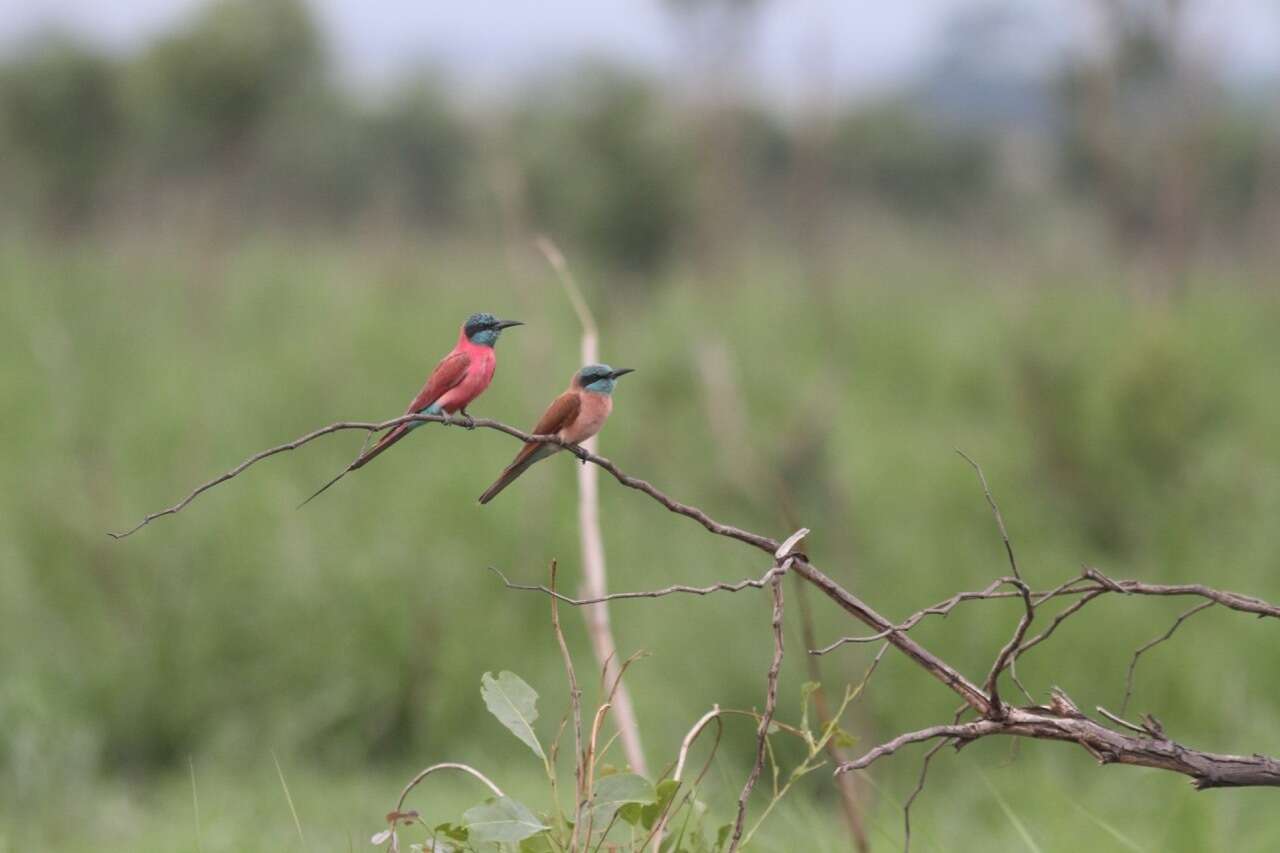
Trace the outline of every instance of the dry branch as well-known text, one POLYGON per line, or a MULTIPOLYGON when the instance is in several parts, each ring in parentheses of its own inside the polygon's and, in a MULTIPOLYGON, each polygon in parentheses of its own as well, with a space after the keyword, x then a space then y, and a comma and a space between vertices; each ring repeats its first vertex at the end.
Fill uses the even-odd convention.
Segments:
POLYGON ((1145 652, 1169 639, 1187 619, 1202 611, 1214 606, 1217 602, 1211 600, 1202 603, 1182 613, 1174 622, 1166 632, 1141 646, 1134 652, 1127 671, 1125 692, 1121 705, 1120 714, 1122 715, 1126 712, 1133 690, 1135 671, 1140 658, 1145 652))
POLYGON ((666 597, 665 596, 678 593, 702 596, 719 591, 738 592, 748 588, 763 589, 770 581, 785 570, 776 565, 758 579, 747 579, 734 583, 719 582, 705 587, 696 587, 678 584, 656 590, 619 592, 593 598, 574 598, 566 596, 544 585, 528 585, 511 582, 504 573, 493 567, 488 568, 500 577, 506 587, 513 590, 542 592, 562 602, 575 606, 591 605, 607 601, 666 597))
MULTIPOLYGON (((784 603, 781 573, 771 580, 771 589, 773 604, 771 625, 773 634, 774 652, 766 678, 767 684, 765 707, 758 724, 756 754, 754 764, 739 796, 737 812, 728 849, 729 853, 737 853, 744 828, 748 801, 763 769, 768 743, 769 730, 777 705, 778 682, 784 651, 783 617, 784 603)), ((789 567, 792 559, 788 555, 780 565, 783 574, 789 567)), ((779 551, 789 551, 794 544, 794 538, 780 546, 779 551)))
POLYGON ((877 760, 895 752, 903 746, 937 738, 954 739, 959 746, 990 735, 1007 735, 1076 743, 1093 755, 1101 765, 1116 763, 1160 769, 1188 776, 1196 789, 1255 786, 1280 786, 1280 761, 1258 754, 1247 756, 1214 753, 1197 750, 1143 730, 1142 736, 1123 734, 1089 719, 1060 691, 1056 691, 1051 706, 1008 708, 1004 719, 981 719, 957 725, 940 725, 903 734, 869 751, 861 757, 838 768, 836 772, 865 769, 877 760))
MULTIPOLYGON (((846 638, 818 652, 828 651, 844 643, 883 639, 964 700, 962 711, 974 711, 979 719, 907 732, 836 768, 838 773, 863 768, 909 744, 938 739, 961 746, 982 737, 1001 735, 1067 742, 1080 746, 1103 764, 1119 763, 1159 769, 1188 776, 1197 789, 1245 786, 1280 786, 1280 760, 1258 754, 1243 756, 1200 751, 1170 740, 1156 719, 1148 715, 1142 727, 1106 712, 1103 717, 1133 733, 1118 732, 1086 717, 1062 691, 1053 691, 1051 705, 1008 706, 998 695, 998 676, 1029 649, 1045 641, 1063 622, 1103 595, 1198 597, 1233 610, 1262 617, 1280 618, 1280 607, 1259 598, 1196 584, 1166 585, 1112 579, 1094 567, 1048 591, 1032 591, 1021 579, 1003 521, 983 477, 984 493, 995 512, 1014 576, 997 580, 981 591, 959 594, 894 624, 812 564, 805 554, 795 550, 805 530, 784 542, 715 520, 700 508, 675 500, 648 482, 624 473, 610 460, 553 436, 535 436, 496 421, 481 418, 471 422, 440 415, 411 415, 380 423, 344 422, 315 431, 295 441, 258 453, 227 473, 199 487, 175 506, 148 516, 123 537, 159 517, 179 512, 200 494, 264 459, 340 430, 353 429, 376 432, 410 421, 438 422, 497 430, 520 440, 557 444, 612 475, 620 484, 648 495, 669 511, 694 520, 711 533, 741 542, 767 553, 823 593, 847 613, 877 633, 868 637, 846 638), (962 602, 1013 598, 1020 598, 1024 611, 1012 636, 995 658, 983 687, 909 637, 907 631, 929 614, 945 615, 962 602), (1074 598, 1038 636, 1025 639, 1037 608, 1065 596, 1074 598), (1014 591, 999 589, 1012 583, 1014 591)), ((571 599, 548 587, 525 587, 502 580, 513 588, 540 590, 567 604, 590 605, 622 598, 653 598, 679 592, 703 595, 720 590, 733 591, 769 584, 775 591, 775 664, 769 672, 769 699, 759 730, 765 731, 776 695, 776 667, 781 663, 781 597, 778 585, 781 572, 771 571, 758 580, 699 587, 674 586, 645 593, 613 593, 571 599)), ((1164 640, 1187 618, 1209 605, 1205 604, 1184 613, 1169 631, 1142 650, 1164 640)), ((701 720, 692 737, 718 713, 701 720)), ((740 812, 735 837, 740 837, 743 816, 740 812)), ((759 759, 751 779, 759 776, 759 759)))

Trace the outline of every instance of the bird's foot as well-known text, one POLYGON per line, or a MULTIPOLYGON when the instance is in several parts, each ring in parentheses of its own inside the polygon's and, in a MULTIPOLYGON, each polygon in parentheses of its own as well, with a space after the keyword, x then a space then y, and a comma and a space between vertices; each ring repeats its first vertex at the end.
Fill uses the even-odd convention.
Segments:
POLYGON ((459 412, 464 420, 463 427, 470 430, 476 429, 476 423, 474 418, 468 414, 464 408, 459 412))

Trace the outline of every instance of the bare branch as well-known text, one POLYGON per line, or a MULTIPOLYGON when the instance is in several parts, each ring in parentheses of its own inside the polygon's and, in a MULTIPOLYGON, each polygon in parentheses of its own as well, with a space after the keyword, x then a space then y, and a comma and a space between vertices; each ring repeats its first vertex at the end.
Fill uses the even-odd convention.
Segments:
POLYGON ((1172 741, 1162 734, 1152 737, 1153 728, 1139 737, 1114 731, 1087 718, 1059 690, 1052 705, 1023 708, 1008 707, 1003 719, 982 719, 963 724, 935 726, 903 734, 871 750, 861 757, 837 768, 837 773, 861 769, 909 744, 940 738, 950 738, 962 743, 993 735, 1005 735, 1075 743, 1089 752, 1102 764, 1115 763, 1156 768, 1188 776, 1196 789, 1251 786, 1280 786, 1280 761, 1264 755, 1241 756, 1200 751, 1172 741))
MULTIPOLYGON (((723 726, 721 719, 722 711, 717 703, 691 727, 682 740, 672 778, 677 783, 683 782, 683 774, 689 751, 693 743, 710 722, 715 721, 718 727, 716 745, 718 745, 723 726)), ((675 799, 673 795, 657 819, 650 835, 641 846, 641 851, 652 843, 652 851, 656 853, 660 850, 665 830, 675 799)), ((714 756, 716 746, 713 746, 712 755, 714 756)), ((707 763, 709 767, 711 758, 707 763)))
POLYGON ((853 637, 844 637, 826 646, 816 649, 811 649, 809 653, 818 656, 826 654, 846 644, 859 644, 875 642, 886 639, 890 634, 909 631, 925 617, 932 615, 947 616, 959 603, 975 600, 989 600, 1008 596, 994 592, 998 587, 1011 582, 1012 578, 998 578, 983 590, 958 593, 936 604, 912 614, 902 622, 885 630, 869 635, 853 637))
POLYGON ((702 596, 719 591, 738 592, 747 588, 763 589, 776 577, 785 571, 776 565, 758 579, 748 579, 735 583, 720 582, 706 587, 695 587, 678 584, 656 590, 633 592, 618 592, 595 598, 576 599, 566 596, 543 585, 526 585, 513 583, 499 570, 491 566, 490 570, 499 576, 507 588, 515 590, 542 592, 572 606, 592 605, 605 601, 611 601, 646 598, 658 598, 677 593, 682 593, 702 596))
POLYGON ((704 728, 714 719, 719 717, 721 713, 719 705, 714 705, 711 711, 709 711, 692 726, 682 741, 672 778, 679 783, 682 779, 683 771, 689 750, 696 739, 704 728))
POLYGON ((1021 575, 1019 571, 1016 559, 1001 512, 993 496, 981 467, 978 463, 962 451, 957 448, 956 453, 972 466, 979 479, 987 501, 994 515, 1007 555, 1011 570, 1015 578, 1021 580, 1021 575))
MULTIPOLYGON (((770 582, 773 601, 772 622, 774 653, 767 675, 767 690, 765 708, 758 725, 755 763, 739 796, 737 813, 727 853, 736 853, 741 841, 749 797, 763 769, 770 726, 777 704, 778 680, 784 652, 783 613, 784 605, 781 574, 770 582)), ((785 560, 780 564, 784 573, 793 561, 792 557, 786 556, 807 531, 802 531, 781 544, 775 551, 775 557, 785 560)))
POLYGON ((906 800, 903 808, 904 842, 903 848, 905 853, 910 853, 911 830, 910 811, 915 801, 922 792, 926 783, 930 763, 939 751, 952 741, 944 738, 928 750, 923 758, 920 772, 916 786, 906 800))
MULTIPOLYGON (((866 625, 952 691, 983 719, 915 739, 944 736, 962 741, 993 733, 1074 742, 1105 763, 1124 763, 1158 768, 1190 776, 1197 788, 1249 785, 1280 785, 1280 762, 1265 756, 1246 757, 1202 752, 1166 740, 1139 738, 1115 732, 1079 715, 1063 715, 1059 707, 1002 708, 1004 715, 993 714, 993 703, 982 689, 809 562, 801 553, 790 557, 791 569, 856 619, 866 625)), ((496 421, 478 418, 473 424, 451 417, 435 415, 410 415, 380 423, 344 422, 320 429, 288 444, 259 453, 222 476, 199 487, 178 505, 147 517, 124 536, 160 516, 177 513, 200 494, 271 455, 293 449, 326 434, 346 429, 378 431, 411 421, 436 422, 493 429, 523 441, 556 444, 610 473, 621 485, 645 493, 671 512, 693 519, 709 532, 748 544, 773 556, 783 544, 772 538, 717 521, 697 507, 677 501, 644 480, 627 475, 607 459, 552 436, 535 436, 496 421)), ((1016 631, 1008 657, 1010 661, 1048 636, 1064 619, 1104 593, 1157 596, 1198 596, 1233 610, 1280 619, 1280 607, 1257 598, 1195 584, 1163 585, 1112 579, 1092 567, 1084 572, 1084 584, 1075 579, 1047 593, 1032 593, 1034 607, 1057 596, 1077 595, 1082 598, 1058 616, 1043 634, 1024 643, 1016 631)), ((978 598, 1021 597, 1026 608, 1028 594, 1024 586, 1015 593, 993 592, 978 598)))
POLYGON ((1208 600, 1182 613, 1174 622, 1167 631, 1138 648, 1134 653, 1127 670, 1125 691, 1120 710, 1121 715, 1125 714, 1133 691, 1133 685, 1136 667, 1142 654, 1157 645, 1169 639, 1187 619, 1202 611, 1214 606, 1217 602, 1213 600, 1208 600))
POLYGON ((1145 583, 1133 580, 1113 580, 1094 568, 1087 568, 1083 576, 1095 581, 1107 591, 1131 595, 1166 596, 1199 596, 1216 602, 1230 609, 1263 617, 1280 618, 1280 607, 1255 597, 1215 589, 1198 584, 1162 585, 1145 583))
POLYGON ((835 772, 840 773, 864 769, 879 759, 895 753, 904 746, 938 738, 962 740, 972 740, 982 736, 999 732, 1004 727, 1000 721, 986 720, 978 720, 969 723, 938 725, 900 735, 889 741, 874 748, 859 758, 838 767, 835 772))
MULTIPOLYGON (((1024 603, 1024 613, 1016 627, 1013 635, 997 656, 988 675, 984 686, 991 702, 991 714, 998 717, 1002 715, 1002 704, 998 689, 998 680, 1001 673, 1011 661, 1017 652, 1035 613, 1035 607, 1032 603, 1029 588, 1019 579, 1009 581, 1016 585, 1022 595, 1024 603)), ((1028 695, 1028 701, 1035 701, 1028 695)))
MULTIPOLYGON (((925 786, 930 765, 937 753, 952 740, 944 738, 927 751, 923 759, 919 776, 915 787, 904 803, 903 808, 904 838, 904 853, 909 853, 911 838, 911 824, 910 815, 912 806, 923 790, 925 786)), ((954 712, 953 724, 958 724, 965 712, 969 710, 967 705, 962 705, 954 712)), ((837 773, 838 777, 843 778, 844 774, 837 773)))

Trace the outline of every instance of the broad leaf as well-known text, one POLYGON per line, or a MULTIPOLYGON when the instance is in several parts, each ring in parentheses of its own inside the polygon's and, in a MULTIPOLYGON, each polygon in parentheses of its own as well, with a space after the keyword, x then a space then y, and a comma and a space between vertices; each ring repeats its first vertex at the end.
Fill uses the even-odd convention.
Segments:
POLYGON ((519 849, 520 853, 556 853, 556 849, 552 844, 549 834, 545 833, 540 833, 520 841, 519 849))
POLYGON ((549 829, 526 806, 507 796, 489 800, 466 811, 463 816, 470 841, 476 843, 515 843, 549 829))
POLYGON ((533 723, 539 718, 536 706, 538 694, 518 676, 508 671, 502 671, 496 679, 487 671, 482 677, 482 696, 489 711, 508 729, 545 761, 546 756, 533 728, 533 723))
POLYGON ((667 779, 658 783, 656 787, 656 801, 642 807, 641 814, 641 822, 645 829, 652 829, 658 818, 670 804, 681 784, 673 779, 667 779))
POLYGON ((620 808, 628 804, 648 804, 656 801, 656 793, 653 785, 641 776, 631 773, 619 773, 602 778, 596 783, 591 805, 594 819, 598 825, 606 825, 620 808))

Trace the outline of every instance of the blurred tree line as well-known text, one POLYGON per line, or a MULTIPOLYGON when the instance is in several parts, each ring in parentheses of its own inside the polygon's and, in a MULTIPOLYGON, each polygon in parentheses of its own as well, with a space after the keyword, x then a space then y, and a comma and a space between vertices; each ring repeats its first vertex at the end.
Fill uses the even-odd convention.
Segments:
POLYGON ((430 73, 411 75, 379 99, 358 96, 340 87, 324 39, 303 0, 217 0, 174 31, 125 58, 110 57, 65 37, 45 37, 0 63, 0 175, 7 225, 64 232, 124 221, 185 221, 239 229, 279 223, 344 227, 371 216, 405 229, 465 230, 496 216, 553 232, 577 251, 621 268, 647 273, 692 243, 740 238, 742 228, 776 228, 785 237, 811 240, 844 211, 867 208, 930 221, 968 225, 1023 208, 1025 152, 1009 140, 1031 138, 1042 174, 1030 184, 1046 198, 1095 208, 1119 246, 1180 256, 1207 232, 1234 241, 1271 230, 1247 225, 1273 221, 1277 195, 1260 190, 1279 171, 1274 118, 1261 104, 1242 104, 1204 67, 1191 70, 1177 57, 1177 22, 1144 13, 1145 4, 1103 4, 1115 16, 1105 50, 1067 59, 1053 79, 1028 84, 1034 109, 1018 124, 999 114, 1003 90, 970 86, 968 99, 958 88, 975 79, 1010 87, 1010 76, 984 72, 988 34, 1001 28, 990 16, 954 28, 937 68, 915 88, 874 102, 832 103, 803 115, 786 115, 735 95, 716 105, 681 103, 651 80, 616 68, 590 64, 532 83, 512 103, 468 110, 430 73))

